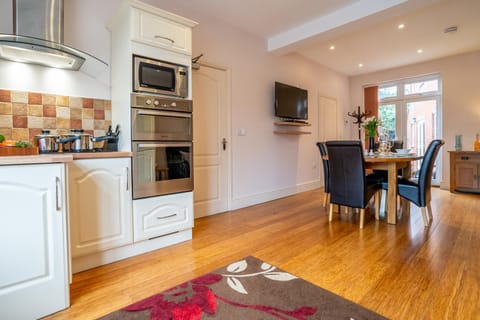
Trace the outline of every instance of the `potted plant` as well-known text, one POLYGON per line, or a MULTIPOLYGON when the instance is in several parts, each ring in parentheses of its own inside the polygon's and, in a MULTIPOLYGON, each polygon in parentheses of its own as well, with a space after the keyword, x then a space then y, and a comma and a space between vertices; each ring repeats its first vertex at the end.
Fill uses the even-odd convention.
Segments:
POLYGON ((371 118, 367 118, 363 126, 363 127, 366 131, 366 133, 368 137, 369 144, 368 149, 369 153, 373 153, 374 151, 374 138, 377 134, 377 130, 379 126, 379 122, 376 117, 369 117, 371 118))

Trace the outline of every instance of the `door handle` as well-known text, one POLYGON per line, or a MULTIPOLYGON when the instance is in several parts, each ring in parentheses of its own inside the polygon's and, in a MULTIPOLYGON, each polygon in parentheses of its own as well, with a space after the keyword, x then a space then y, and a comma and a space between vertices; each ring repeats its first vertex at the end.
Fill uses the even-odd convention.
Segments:
POLYGON ((62 185, 61 180, 59 177, 55 177, 55 183, 56 201, 56 210, 58 211, 62 210, 62 205, 63 207, 62 200, 63 195, 62 190, 62 185))
POLYGON ((226 149, 227 142, 226 138, 223 138, 222 141, 222 146, 224 152, 226 149))

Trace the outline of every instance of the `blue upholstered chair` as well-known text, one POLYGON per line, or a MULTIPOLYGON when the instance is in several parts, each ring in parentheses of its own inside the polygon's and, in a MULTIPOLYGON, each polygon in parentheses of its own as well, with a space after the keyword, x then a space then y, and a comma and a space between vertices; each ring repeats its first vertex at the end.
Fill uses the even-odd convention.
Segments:
POLYGON ((324 180, 324 194, 323 207, 326 207, 327 202, 329 202, 330 192, 329 179, 330 173, 329 175, 328 159, 326 158, 327 154, 327 150, 326 147, 325 142, 317 142, 316 144, 320 152, 322 162, 323 166, 324 180))
POLYGON ((333 209, 333 205, 345 206, 360 209, 360 228, 364 228, 364 222, 365 210, 371 198, 375 195, 375 214, 377 218, 379 214, 379 190, 381 190, 381 182, 377 179, 370 179, 365 173, 365 165, 362 144, 358 139, 351 141, 327 141, 326 144, 328 154, 329 176, 330 202, 329 221, 332 221, 333 209))

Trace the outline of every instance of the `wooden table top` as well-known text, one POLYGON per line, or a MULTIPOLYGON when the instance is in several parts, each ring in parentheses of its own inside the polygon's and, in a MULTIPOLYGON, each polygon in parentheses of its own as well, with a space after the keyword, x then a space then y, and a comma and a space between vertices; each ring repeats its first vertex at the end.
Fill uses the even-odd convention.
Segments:
POLYGON ((423 158, 423 156, 419 156, 415 154, 402 155, 394 154, 390 154, 386 155, 380 155, 368 156, 364 156, 364 159, 366 163, 386 162, 403 162, 410 161, 419 160, 423 158))

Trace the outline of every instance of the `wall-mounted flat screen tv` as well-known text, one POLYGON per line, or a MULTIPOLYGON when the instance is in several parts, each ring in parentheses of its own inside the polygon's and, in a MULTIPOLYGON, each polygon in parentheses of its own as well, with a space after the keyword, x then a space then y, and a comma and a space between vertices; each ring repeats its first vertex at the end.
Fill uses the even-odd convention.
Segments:
POLYGON ((275 82, 275 116, 281 118, 288 120, 297 120, 304 121, 308 119, 308 92, 307 90, 296 87, 279 82, 275 82))

